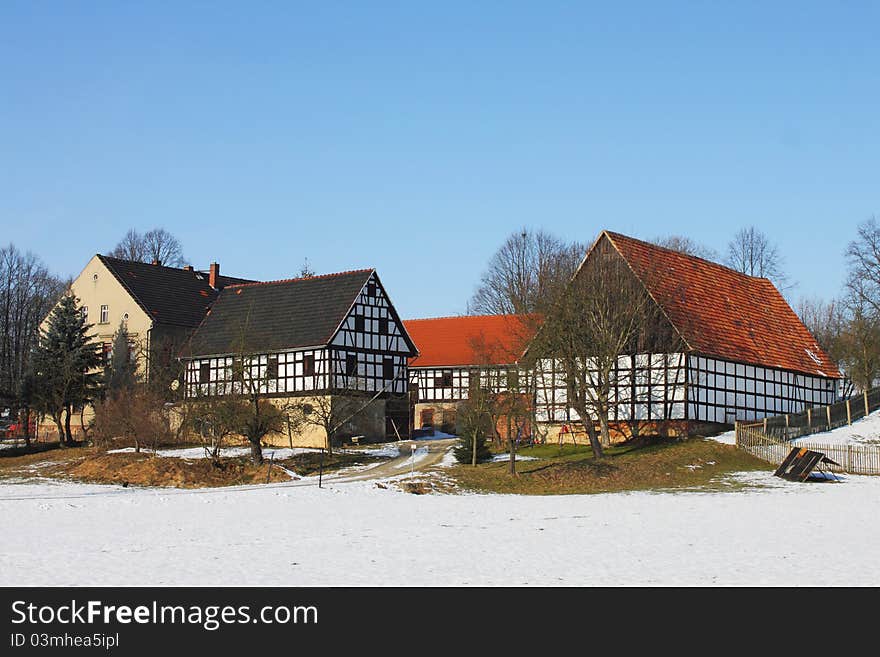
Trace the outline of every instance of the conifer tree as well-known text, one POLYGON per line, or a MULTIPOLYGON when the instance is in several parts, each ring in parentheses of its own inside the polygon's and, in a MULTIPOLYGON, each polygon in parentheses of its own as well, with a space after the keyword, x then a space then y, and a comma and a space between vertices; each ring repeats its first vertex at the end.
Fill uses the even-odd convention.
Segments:
POLYGON ((50 315, 47 326, 33 355, 35 401, 38 408, 52 417, 58 428, 61 444, 66 447, 74 444, 70 425, 73 412, 91 401, 97 388, 98 376, 96 369, 100 364, 98 346, 87 333, 91 325, 87 324, 76 299, 69 291, 60 300, 50 315))
POLYGON ((137 372, 137 366, 130 342, 130 338, 125 322, 121 321, 118 329, 114 336, 112 347, 112 355, 104 373, 104 381, 106 394, 111 397, 122 391, 131 391, 138 381, 137 372))

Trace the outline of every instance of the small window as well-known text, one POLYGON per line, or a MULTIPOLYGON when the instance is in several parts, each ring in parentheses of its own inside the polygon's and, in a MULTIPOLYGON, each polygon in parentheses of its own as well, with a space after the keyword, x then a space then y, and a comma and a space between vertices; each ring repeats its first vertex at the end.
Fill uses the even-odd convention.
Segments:
POLYGON ((448 371, 449 372, 444 372, 439 376, 435 377, 435 388, 451 388, 453 379, 452 372, 448 371))
POLYGON ((373 298, 377 296, 377 290, 375 282, 370 281, 367 286, 367 296, 373 298))
POLYGON ((345 364, 345 371, 346 375, 351 376, 357 374, 357 365, 358 363, 357 354, 347 354, 345 364))
POLYGON ((378 321, 378 326, 379 334, 384 335, 389 335, 389 322, 388 318, 380 318, 378 321))
POLYGON ((273 356, 268 358, 267 362, 266 371, 266 379, 278 379, 278 360, 277 356, 273 356))
POLYGON ((199 383, 210 383, 210 362, 203 362, 199 364, 199 383))
POLYGON ((354 321, 355 330, 359 332, 365 332, 365 320, 364 316, 357 315, 359 316, 355 316, 355 323, 354 321))
POLYGON ((83 318, 84 322, 88 322, 88 306, 82 306, 80 310, 82 318, 83 318))
POLYGON ((383 358, 383 380, 391 380, 395 378, 394 371, 395 373, 394 362, 393 358, 383 358))
POLYGON ((100 320, 99 320, 101 324, 105 324, 109 322, 109 305, 101 305, 100 308, 100 320))
POLYGON ((313 376, 315 373, 315 358, 313 354, 303 356, 303 374, 306 376, 313 376))

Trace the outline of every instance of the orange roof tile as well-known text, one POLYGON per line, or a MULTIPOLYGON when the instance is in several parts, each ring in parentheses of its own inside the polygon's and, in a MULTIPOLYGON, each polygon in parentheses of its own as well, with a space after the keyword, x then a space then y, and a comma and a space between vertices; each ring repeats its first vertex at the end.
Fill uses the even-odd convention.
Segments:
POLYGON ((448 367, 478 365, 514 364, 527 342, 533 337, 534 327, 518 315, 488 315, 484 316, 463 316, 404 320, 403 324, 421 354, 409 361, 410 367, 448 367))
POLYGON ((731 360, 836 378, 842 377, 838 367, 822 349, 773 284, 767 279, 748 276, 713 262, 664 248, 616 233, 605 231, 605 235, 641 280, 692 351, 731 360))

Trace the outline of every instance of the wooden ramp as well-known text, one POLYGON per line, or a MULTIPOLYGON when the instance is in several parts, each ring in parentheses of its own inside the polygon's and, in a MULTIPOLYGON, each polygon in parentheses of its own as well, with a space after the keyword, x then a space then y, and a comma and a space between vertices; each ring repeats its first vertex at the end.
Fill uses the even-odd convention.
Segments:
POLYGON ((823 466, 827 465, 840 465, 827 457, 823 453, 803 448, 794 447, 775 471, 773 475, 792 481, 806 481, 812 477, 817 478, 812 472, 815 468, 823 480, 830 480, 837 481, 837 477, 823 466))

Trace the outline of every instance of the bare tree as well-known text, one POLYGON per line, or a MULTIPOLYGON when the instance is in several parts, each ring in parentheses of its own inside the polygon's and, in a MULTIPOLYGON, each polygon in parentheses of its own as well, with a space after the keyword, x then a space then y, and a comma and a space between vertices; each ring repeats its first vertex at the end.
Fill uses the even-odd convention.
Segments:
POLYGON ((521 231, 511 234, 492 257, 468 306, 469 314, 513 314, 528 315, 542 312, 568 281, 580 262, 587 248, 579 243, 567 243, 541 230, 535 231, 523 227, 521 231))
POLYGON ((143 262, 150 262, 147 252, 146 244, 141 234, 134 229, 129 229, 123 237, 109 254, 113 257, 132 261, 143 262))
POLYGON ((796 311, 798 316, 816 340, 820 347, 835 361, 839 361, 839 342, 841 334, 847 321, 845 305, 839 301, 833 300, 827 302, 821 299, 802 298, 798 303, 796 311))
MULTIPOLYGON (((837 342, 837 354, 852 385, 858 390, 866 391, 872 387, 880 374, 880 317, 869 299, 869 292, 861 288, 858 277, 851 277, 848 287, 848 293, 843 302, 846 314, 845 322, 837 342)), ((870 281, 864 280, 863 285, 870 285, 870 281)))
POLYGON ((644 353, 665 353, 676 340, 674 332, 651 299, 642 280, 636 277, 625 262, 606 241, 601 241, 596 247, 550 313, 529 349, 528 361, 540 371, 540 362, 550 361, 559 365, 565 378, 568 404, 576 412, 589 439, 595 458, 603 458, 603 447, 610 445, 610 419, 622 391, 629 389, 633 383, 634 367, 621 366, 621 361, 644 353), (599 422, 599 434, 594 426, 599 422))
POLYGON ((846 253, 849 273, 847 284, 850 297, 857 298, 875 313, 880 313, 880 227, 877 223, 876 217, 872 217, 858 226, 857 233, 857 239, 849 243, 846 253))
POLYGON ((773 244, 763 232, 753 226, 739 230, 728 244, 727 255, 725 259, 725 264, 735 270, 750 276, 761 277, 769 279, 782 291, 792 287, 784 270, 784 261, 777 245, 773 244))
POLYGON ((155 228, 144 234, 144 240, 150 262, 155 262, 161 265, 172 267, 179 267, 185 264, 182 247, 178 239, 166 230, 161 228, 155 228))
POLYGON ((7 405, 17 409, 22 406, 21 392, 24 379, 29 369, 31 355, 39 336, 39 327, 66 288, 65 282, 49 273, 44 264, 32 253, 22 253, 13 245, 0 249, 0 406, 7 405))
POLYGON ((126 234, 111 252, 111 256, 123 259, 141 262, 152 263, 173 267, 179 267, 185 264, 182 247, 178 239, 163 228, 155 228, 142 234, 133 229, 128 230, 126 234))
POLYGON ((699 257, 707 260, 716 261, 720 258, 717 251, 686 236, 672 234, 667 236, 654 239, 653 243, 659 246, 688 255, 699 257))
MULTIPOLYGON (((517 365, 497 365, 505 360, 503 355, 509 352, 510 346, 488 341, 484 335, 476 335, 469 340, 476 367, 470 373, 470 384, 469 397, 474 396, 475 402, 466 411, 465 421, 458 423, 471 430, 482 429, 479 413, 484 413, 489 419, 490 433, 498 446, 506 441, 509 455, 509 473, 516 476, 516 453, 519 440, 523 438, 533 425, 532 391, 529 386, 532 379, 521 372, 517 365)), ((515 350, 521 352, 521 344, 515 350)))

